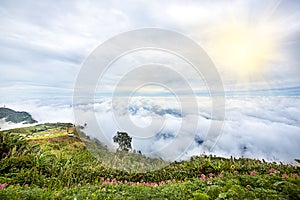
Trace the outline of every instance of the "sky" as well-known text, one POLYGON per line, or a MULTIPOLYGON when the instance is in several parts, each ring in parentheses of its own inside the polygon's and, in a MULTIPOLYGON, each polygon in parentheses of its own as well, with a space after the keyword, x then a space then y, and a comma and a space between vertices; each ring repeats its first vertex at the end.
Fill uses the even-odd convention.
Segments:
POLYGON ((171 3, 158 1, 130 1, 126 2, 112 1, 108 2, 104 1, 59 1, 54 3, 50 1, 4 1, 0 3, 1 24, 0 43, 1 58, 0 66, 2 70, 0 84, 2 93, 5 87, 5 96, 0 98, 12 100, 17 96, 41 97, 50 95, 60 97, 66 94, 71 95, 75 80, 82 65, 89 54, 99 45, 113 36, 128 31, 141 28, 154 27, 177 31, 188 36, 204 48, 213 60, 221 75, 226 90, 248 90, 252 88, 266 89, 297 88, 296 94, 299 95, 299 58, 296 54, 299 50, 299 32, 300 28, 299 15, 300 2, 294 1, 219 1, 215 2, 205 1, 175 1, 171 3), (253 43, 248 58, 244 58, 235 51, 248 46, 246 43, 253 43), (236 67, 244 64, 244 61, 253 67, 236 67), (250 68, 250 74, 245 75, 244 68, 250 68), (239 55, 242 60, 234 61, 239 55))
MULTIPOLYGON (((219 155, 228 155, 259 157, 288 160, 299 156, 300 128, 299 129, 300 61, 298 54, 300 47, 300 2, 291 0, 281 1, 277 0, 257 1, 250 0, 240 1, 235 0, 205 1, 76 1, 25 1, 4 0, 0 1, 0 104, 9 106, 15 109, 28 111, 41 122, 58 121, 84 122, 91 120, 89 114, 85 115, 81 112, 92 112, 100 124, 104 121, 111 125, 102 128, 109 141, 115 130, 129 128, 122 121, 133 123, 147 134, 151 134, 152 139, 142 141, 137 138, 134 145, 144 152, 153 152, 149 144, 157 148, 169 143, 177 147, 178 153, 174 158, 202 153, 200 141, 210 138, 206 135, 211 124, 222 128, 212 151, 219 155), (83 117, 77 120, 73 113, 73 92, 84 65, 99 46, 112 38, 128 32, 145 28, 158 28, 181 34, 201 47, 215 67, 225 92, 224 111, 224 119, 214 119, 213 98, 209 98, 210 94, 207 78, 200 75, 181 57, 166 51, 155 49, 145 49, 127 53, 114 62, 98 80, 95 92, 95 102, 92 106, 87 103, 78 109, 83 117), (112 105, 111 98, 116 88, 131 92, 132 97, 125 106, 118 102, 112 105), (174 92, 183 92, 190 87, 197 97, 198 106, 195 111, 195 104, 181 100, 174 92), (149 74, 159 74, 153 77, 164 81, 157 84, 141 85, 131 91, 137 84, 149 79, 149 74), (137 70, 144 64, 161 64, 160 70, 153 67, 148 70, 137 70), (189 127, 185 124, 194 120, 200 120, 199 124, 189 127), (229 144, 233 139, 235 143, 231 149, 229 144), (175 137, 179 128, 182 135, 175 137), (158 73, 164 67, 166 73, 158 73), (123 117, 123 108, 128 111, 123 117), (190 144, 189 140, 198 142, 190 144), (287 138, 282 143, 282 137, 287 138), (188 144, 181 144, 186 140, 188 144), (165 124, 160 124, 163 119, 165 124), (282 151, 277 149, 282 146, 282 151), (118 126, 113 124, 119 122, 118 126)), ((167 150, 152 153, 167 158, 171 155, 167 150)), ((96 134, 90 123, 89 134, 102 138, 96 134)))

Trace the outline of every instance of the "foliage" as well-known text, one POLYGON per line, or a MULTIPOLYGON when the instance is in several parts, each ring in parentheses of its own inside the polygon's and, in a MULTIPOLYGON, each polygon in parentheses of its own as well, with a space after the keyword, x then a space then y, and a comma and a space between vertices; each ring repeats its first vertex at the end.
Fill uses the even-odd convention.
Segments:
POLYGON ((14 153, 0 160, 0 199, 120 199, 251 199, 300 199, 300 188, 299 167, 280 163, 273 163, 244 158, 233 158, 229 159, 211 156, 203 156, 193 157, 188 161, 169 163, 164 162, 158 159, 150 159, 140 154, 120 152, 113 153, 91 141, 83 143, 84 137, 78 137, 79 132, 70 124, 44 124, 36 126, 0 132, 1 135, 5 135, 7 142, 15 145, 20 143, 14 137, 20 137, 23 148, 15 148, 14 153), (164 164, 162 168, 144 173, 137 173, 125 167, 120 170, 108 167, 106 163, 94 157, 99 151, 103 157, 107 156, 107 161, 113 157, 112 161, 120 164, 128 164, 132 161, 132 166, 139 168, 148 160, 154 165, 164 164), (25 149, 30 149, 38 144, 41 147, 31 151, 22 152, 25 149), (97 152, 92 153, 86 148, 97 149, 97 152), (74 133, 75 137, 67 137, 70 131, 74 133), (19 136, 23 134, 26 138, 19 136))
POLYGON ((1 131, 0 134, 0 159, 7 158, 9 158, 13 156, 20 156, 25 155, 31 152, 35 149, 36 146, 32 147, 28 146, 27 141, 24 137, 18 134, 12 133, 10 131, 4 132, 6 131, 1 131))
POLYGON ((132 136, 131 138, 126 132, 117 132, 117 133, 113 138, 113 140, 114 142, 119 144, 119 149, 122 151, 130 151, 128 150, 132 149, 131 144, 132 140, 132 136))
POLYGON ((18 112, 8 108, 5 108, 1 107, 0 110, 0 119, 5 119, 5 121, 10 122, 17 123, 30 124, 37 123, 37 121, 33 119, 31 115, 29 113, 25 112, 18 112))

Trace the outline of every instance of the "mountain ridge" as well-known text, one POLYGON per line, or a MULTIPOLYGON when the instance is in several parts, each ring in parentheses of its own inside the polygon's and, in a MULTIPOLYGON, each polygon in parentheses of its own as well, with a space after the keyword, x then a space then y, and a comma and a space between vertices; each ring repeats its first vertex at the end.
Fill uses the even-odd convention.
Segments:
POLYGON ((4 107, 0 107, 0 119, 4 120, 6 122, 16 123, 29 124, 33 124, 38 122, 37 120, 33 119, 33 118, 28 112, 22 111, 16 111, 12 109, 4 107))

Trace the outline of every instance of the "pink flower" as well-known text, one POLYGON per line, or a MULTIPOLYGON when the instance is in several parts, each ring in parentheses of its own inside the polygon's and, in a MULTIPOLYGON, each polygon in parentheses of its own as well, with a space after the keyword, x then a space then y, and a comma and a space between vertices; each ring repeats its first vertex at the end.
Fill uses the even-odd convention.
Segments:
POLYGON ((274 168, 270 168, 269 172, 270 174, 275 173, 276 170, 274 168))
POLYGON ((206 178, 205 174, 201 174, 200 176, 200 180, 206 180, 206 178))
POLYGON ((160 184, 158 185, 161 185, 166 184, 164 183, 166 182, 162 181, 158 183, 160 184))
POLYGON ((101 177, 101 181, 103 182, 105 180, 104 177, 101 177))
POLYGON ((286 174, 282 174, 282 177, 287 179, 288 178, 290 177, 286 174))
POLYGON ((144 186, 151 186, 151 184, 147 182, 142 184, 146 185, 144 186))
POLYGON ((172 181, 171 180, 167 180, 167 183, 171 183, 172 181))
POLYGON ((155 183, 151 183, 152 188, 153 187, 157 187, 158 185, 155 183))
POLYGON ((250 176, 255 176, 256 175, 256 171, 252 171, 251 173, 250 171, 250 176))
POLYGON ((209 177, 211 178, 215 176, 214 175, 213 173, 209 173, 209 177))
POLYGON ((225 176, 221 173, 220 175, 219 173, 219 177, 222 178, 225 176))
POLYGON ((292 173, 292 177, 296 179, 297 178, 299 177, 298 174, 294 173, 293 175, 292 173))
POLYGON ((135 186, 135 183, 133 182, 129 182, 130 185, 135 186))
POLYGON ((240 172, 237 171, 234 171, 233 174, 236 175, 240 172))
POLYGON ((25 183, 24 187, 28 187, 30 185, 26 184, 25 183))
POLYGON ((2 183, 4 184, 0 184, 0 190, 1 190, 9 185, 6 183, 2 183))

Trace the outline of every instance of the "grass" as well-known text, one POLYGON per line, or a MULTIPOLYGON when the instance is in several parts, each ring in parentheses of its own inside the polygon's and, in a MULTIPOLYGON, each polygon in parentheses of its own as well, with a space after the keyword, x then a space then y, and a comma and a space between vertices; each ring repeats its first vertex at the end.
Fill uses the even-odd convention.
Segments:
POLYGON ((203 156, 193 157, 188 161, 168 163, 160 159, 151 159, 137 153, 109 152, 97 141, 90 140, 81 132, 76 130, 72 124, 57 123, 55 124, 44 124, 36 126, 10 130, 0 132, 2 144, 1 152, 5 152, 0 161, 0 199, 126 199, 261 199, 300 199, 300 188, 299 167, 281 163, 272 163, 253 159, 241 158, 233 158, 229 159, 211 156, 203 156), (137 170, 143 168, 147 173, 141 173, 137 170), (67 133, 73 133, 75 137, 69 137, 67 133))

